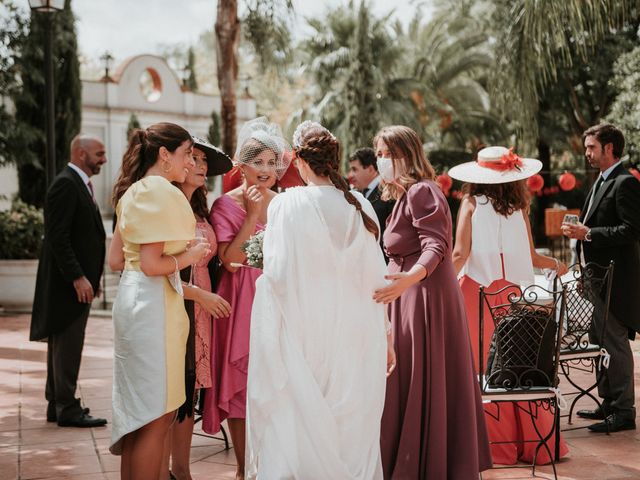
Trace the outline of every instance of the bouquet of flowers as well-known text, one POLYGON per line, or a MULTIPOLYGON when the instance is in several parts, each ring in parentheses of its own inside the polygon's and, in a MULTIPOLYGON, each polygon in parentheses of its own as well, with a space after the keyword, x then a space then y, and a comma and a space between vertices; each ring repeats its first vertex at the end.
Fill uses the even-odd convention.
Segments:
POLYGON ((263 247, 264 231, 261 231, 250 237, 242 246, 242 249, 247 257, 247 264, 252 267, 262 269, 263 267, 263 247))

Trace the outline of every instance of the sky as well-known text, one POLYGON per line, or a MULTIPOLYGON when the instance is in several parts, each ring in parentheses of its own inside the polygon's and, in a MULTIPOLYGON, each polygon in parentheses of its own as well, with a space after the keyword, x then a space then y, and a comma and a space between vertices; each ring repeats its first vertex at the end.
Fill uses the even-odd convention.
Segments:
MULTIPOLYGON (((87 57, 97 59, 108 49, 119 61, 131 55, 157 52, 158 45, 185 44, 194 44, 202 32, 212 27, 215 21, 217 0, 72 0, 72 7, 77 17, 77 30, 79 47, 82 54, 87 57)), ((375 13, 381 15, 389 13, 395 4, 395 16, 405 23, 412 17, 416 4, 429 4, 428 0, 368 0, 375 13)), ((306 16, 319 16, 330 7, 345 3, 349 0, 293 0, 295 10, 301 20, 306 16)), ((20 6, 28 9, 28 0, 13 0, 20 6)))

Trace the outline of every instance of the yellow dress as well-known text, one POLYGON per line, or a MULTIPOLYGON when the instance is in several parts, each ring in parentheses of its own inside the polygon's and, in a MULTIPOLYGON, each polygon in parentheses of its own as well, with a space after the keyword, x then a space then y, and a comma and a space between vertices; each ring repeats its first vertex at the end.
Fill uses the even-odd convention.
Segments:
POLYGON ((177 409, 185 401, 184 365, 189 324, 182 296, 176 292, 166 276, 146 276, 140 269, 140 245, 160 242, 164 242, 164 253, 170 255, 181 253, 195 234, 195 219, 185 195, 162 176, 148 176, 133 184, 122 197, 117 206, 118 228, 124 245, 125 269, 121 278, 113 310, 114 334, 114 364, 112 434, 110 450, 115 454, 121 454, 121 441, 123 437, 167 413, 177 409))

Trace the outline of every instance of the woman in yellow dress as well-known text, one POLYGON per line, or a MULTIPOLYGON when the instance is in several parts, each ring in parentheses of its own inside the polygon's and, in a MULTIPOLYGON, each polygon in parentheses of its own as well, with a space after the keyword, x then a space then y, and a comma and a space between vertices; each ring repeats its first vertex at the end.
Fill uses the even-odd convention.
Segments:
POLYGON ((118 220, 109 254, 110 268, 123 271, 113 309, 114 339, 113 416, 110 452, 121 456, 121 479, 128 480, 143 478, 158 478, 161 467, 164 443, 176 410, 185 400, 184 362, 189 324, 184 305, 179 270, 196 263, 210 251, 208 243, 199 243, 187 249, 188 242, 194 239, 195 221, 189 202, 181 191, 170 182, 184 182, 189 168, 193 166, 191 135, 180 126, 169 123, 160 123, 134 133, 124 156, 120 176, 114 188, 114 197, 118 199, 116 210, 118 220), (122 187, 130 185, 123 194, 122 187))

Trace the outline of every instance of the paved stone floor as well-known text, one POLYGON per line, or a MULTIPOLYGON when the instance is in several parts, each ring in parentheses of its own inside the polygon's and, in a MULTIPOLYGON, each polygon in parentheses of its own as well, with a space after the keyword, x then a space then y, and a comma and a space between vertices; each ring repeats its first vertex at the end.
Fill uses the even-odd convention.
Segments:
MULTIPOLYGON (((119 478, 119 459, 108 452, 110 426, 92 429, 61 428, 45 421, 46 402, 43 395, 46 367, 46 344, 28 341, 28 315, 0 315, 0 480, 29 479, 53 479, 114 480, 119 478)), ((564 433, 571 453, 557 465, 560 479, 595 479, 599 480, 640 479, 640 430, 613 434, 609 436, 593 434, 584 429, 564 433)), ((90 406, 92 414, 110 419, 112 336, 111 320, 109 316, 90 317, 79 383, 79 393, 85 406, 90 406)), ((192 473, 195 480, 211 480, 232 479, 235 470, 233 450, 225 451, 222 441, 195 436, 192 451, 192 473)), ((483 479, 518 479, 531 478, 531 469, 494 470, 484 473, 483 479)), ((640 397, 640 341, 634 344, 636 364, 636 398, 640 397)), ((540 467, 536 473, 543 478, 551 478, 549 467, 540 467)))

